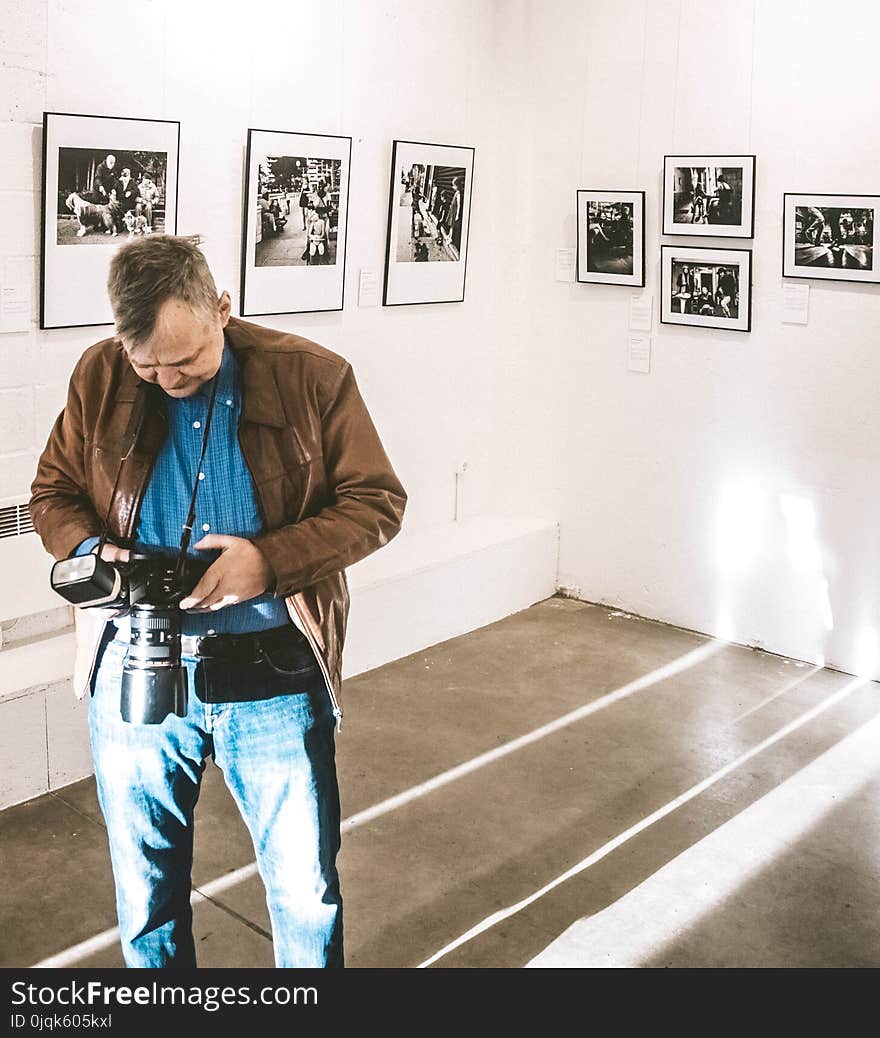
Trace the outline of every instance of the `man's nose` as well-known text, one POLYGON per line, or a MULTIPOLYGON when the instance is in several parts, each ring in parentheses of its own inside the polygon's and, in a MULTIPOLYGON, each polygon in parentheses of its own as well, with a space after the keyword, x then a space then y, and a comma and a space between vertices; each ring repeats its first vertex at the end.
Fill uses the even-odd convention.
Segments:
POLYGON ((179 373, 159 373, 157 377, 161 388, 164 390, 175 390, 180 388, 186 384, 186 378, 179 373))

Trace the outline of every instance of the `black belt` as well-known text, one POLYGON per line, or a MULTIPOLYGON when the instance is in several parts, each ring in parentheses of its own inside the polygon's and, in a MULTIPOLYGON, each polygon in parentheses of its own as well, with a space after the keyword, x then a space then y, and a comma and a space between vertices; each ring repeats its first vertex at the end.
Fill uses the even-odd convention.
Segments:
POLYGON ((308 644, 306 637, 296 626, 291 623, 270 629, 242 634, 181 635, 181 652, 186 655, 212 659, 233 660, 240 662, 257 662, 263 659, 264 650, 270 653, 274 650, 308 644))

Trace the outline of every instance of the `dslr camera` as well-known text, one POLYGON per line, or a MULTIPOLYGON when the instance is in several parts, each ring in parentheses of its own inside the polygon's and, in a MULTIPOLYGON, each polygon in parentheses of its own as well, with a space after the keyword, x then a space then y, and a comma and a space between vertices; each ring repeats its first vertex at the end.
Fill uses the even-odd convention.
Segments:
POLYGON ((141 550, 131 552, 129 561, 112 563, 92 554, 68 558, 54 563, 50 579, 51 587, 70 603, 81 608, 99 607, 117 610, 116 615, 128 615, 130 619, 130 645, 124 660, 121 687, 121 714, 126 723, 159 724, 171 713, 184 717, 187 703, 187 674, 181 662, 181 614, 179 603, 195 586, 210 564, 206 559, 141 550))

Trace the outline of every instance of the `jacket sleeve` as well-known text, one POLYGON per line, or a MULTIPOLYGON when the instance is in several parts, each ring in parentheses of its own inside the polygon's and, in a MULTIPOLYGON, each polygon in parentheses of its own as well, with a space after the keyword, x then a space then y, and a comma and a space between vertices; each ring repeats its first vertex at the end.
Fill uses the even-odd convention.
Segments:
POLYGON ((266 557, 275 577, 274 595, 279 598, 290 595, 359 561, 391 540, 400 529, 407 496, 392 467, 358 389, 351 366, 346 364, 322 418, 323 459, 329 493, 334 501, 313 516, 258 536, 253 541, 266 557))
POLYGON ((36 475, 31 487, 29 509, 34 527, 47 551, 57 559, 66 558, 87 538, 100 535, 101 523, 88 494, 85 469, 83 417, 81 400, 75 387, 77 380, 75 372, 71 379, 65 408, 56 420, 38 464, 36 475))

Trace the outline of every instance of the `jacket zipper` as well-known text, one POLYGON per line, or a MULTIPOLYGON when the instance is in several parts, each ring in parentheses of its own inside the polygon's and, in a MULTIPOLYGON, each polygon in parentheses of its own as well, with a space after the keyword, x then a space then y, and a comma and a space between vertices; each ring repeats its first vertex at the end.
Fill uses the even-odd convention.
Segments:
POLYGON ((317 643, 309 631, 309 626, 296 605, 295 598, 292 594, 286 599, 298 616, 307 640, 318 662, 332 706, 333 715, 336 721, 336 731, 341 733, 343 713, 334 692, 327 667, 322 654, 318 648, 317 643))

